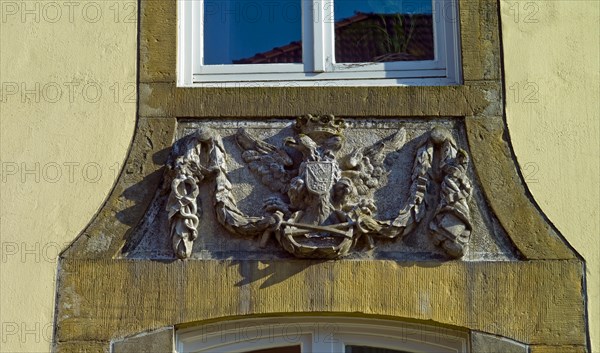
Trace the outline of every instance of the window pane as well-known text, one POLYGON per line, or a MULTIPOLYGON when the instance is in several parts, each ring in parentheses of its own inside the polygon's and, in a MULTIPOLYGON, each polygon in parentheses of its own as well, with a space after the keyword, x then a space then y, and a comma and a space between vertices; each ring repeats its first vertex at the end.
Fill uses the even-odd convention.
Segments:
POLYGON ((252 351, 246 352, 244 353, 301 353, 301 346, 290 346, 286 347, 281 347, 266 349, 252 351))
POLYGON ((335 38, 335 55, 337 63, 376 62, 434 60, 433 24, 432 19, 432 0, 413 0, 409 1, 397 0, 334 0, 335 38))
POLYGON ((301 40, 302 36, 301 5, 301 0, 204 0, 204 65, 228 64, 289 63, 302 63, 302 49, 301 40))
POLYGON ((345 346, 345 353, 411 353, 404 351, 387 349, 383 348, 372 347, 364 346, 357 346, 352 345, 348 346, 345 346))

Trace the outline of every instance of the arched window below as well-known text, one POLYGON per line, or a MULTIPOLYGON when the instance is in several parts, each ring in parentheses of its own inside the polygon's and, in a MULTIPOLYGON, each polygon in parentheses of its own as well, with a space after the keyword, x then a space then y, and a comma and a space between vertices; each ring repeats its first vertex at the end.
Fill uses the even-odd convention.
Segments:
POLYGON ((469 336, 467 332, 437 326, 382 319, 339 317, 306 317, 286 317, 249 319, 228 321, 179 330, 176 336, 176 352, 181 353, 343 353, 469 353, 469 336))

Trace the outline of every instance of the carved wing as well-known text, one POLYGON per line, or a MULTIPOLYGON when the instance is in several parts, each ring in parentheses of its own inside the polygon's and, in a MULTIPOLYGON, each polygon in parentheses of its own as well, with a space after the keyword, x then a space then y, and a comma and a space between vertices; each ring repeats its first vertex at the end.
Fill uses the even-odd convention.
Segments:
POLYGON ((387 180, 387 176, 389 173, 386 168, 384 161, 388 153, 395 151, 401 148, 405 141, 406 137, 406 131, 401 129, 394 134, 378 142, 371 146, 355 149, 347 156, 342 164, 343 172, 343 176, 350 178, 353 182, 359 195, 365 195, 384 184, 387 180))
POLYGON ((251 171, 257 175, 263 184, 273 191, 283 193, 287 193, 292 178, 298 175, 298 169, 294 167, 294 163, 291 157, 282 149, 255 138, 249 134, 244 129, 240 129, 236 135, 236 140, 238 144, 243 151, 242 156, 243 160, 247 163, 251 171))

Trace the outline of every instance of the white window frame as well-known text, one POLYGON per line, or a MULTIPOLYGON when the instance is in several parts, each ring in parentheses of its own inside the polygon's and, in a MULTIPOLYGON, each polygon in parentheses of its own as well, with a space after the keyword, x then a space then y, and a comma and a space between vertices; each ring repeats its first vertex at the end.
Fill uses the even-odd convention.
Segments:
POLYGON ((469 333, 446 328, 391 320, 343 317, 282 317, 280 318, 263 318, 234 320, 176 331, 175 352, 180 353, 242 353, 256 350, 301 345, 301 353, 344 353, 346 345, 366 346, 424 353, 469 353, 469 333))
POLYGON ((458 0, 433 0, 432 11, 435 60, 374 63, 334 63, 334 41, 333 0, 301 0, 302 14, 302 23, 303 63, 290 64, 285 63, 209 65, 203 65, 203 18, 204 0, 178 0, 178 58, 177 62, 178 86, 187 87, 316 86, 372 86, 417 85, 452 85, 461 83, 460 43, 458 13, 458 0), (316 20, 316 16, 326 21, 316 20))

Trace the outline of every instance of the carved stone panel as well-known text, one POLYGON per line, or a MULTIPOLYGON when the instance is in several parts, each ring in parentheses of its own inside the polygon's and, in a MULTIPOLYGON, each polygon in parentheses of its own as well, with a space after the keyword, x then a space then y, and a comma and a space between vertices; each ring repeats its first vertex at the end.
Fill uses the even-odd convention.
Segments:
POLYGON ((418 260, 483 260, 514 259, 518 256, 485 204, 469 161, 462 124, 452 119, 440 120, 434 122, 396 119, 342 119, 330 115, 318 116, 305 115, 294 120, 275 120, 266 122, 209 120, 181 121, 170 159, 165 169, 164 181, 144 219, 138 226, 125 249, 124 256, 133 258, 228 259, 268 259, 289 257, 327 259, 351 259, 370 258, 418 260))

